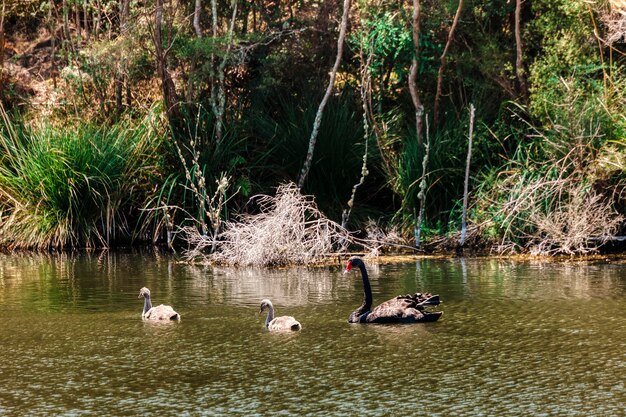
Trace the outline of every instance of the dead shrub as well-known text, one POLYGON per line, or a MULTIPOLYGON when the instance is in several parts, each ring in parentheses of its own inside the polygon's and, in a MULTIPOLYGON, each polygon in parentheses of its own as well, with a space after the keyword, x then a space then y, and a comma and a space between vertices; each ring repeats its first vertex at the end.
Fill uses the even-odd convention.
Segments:
POLYGON ((377 256, 384 252, 387 252, 395 250, 400 246, 404 246, 409 247, 409 243, 403 238, 397 228, 393 227, 386 229, 373 219, 369 219, 366 223, 365 228, 367 238, 366 240, 371 247, 371 251, 370 255, 377 256))
POLYGON ((338 224, 328 219, 320 212, 312 196, 303 196, 295 184, 291 183, 279 186, 275 196, 261 195, 252 198, 261 210, 258 214, 244 214, 234 221, 227 222, 218 242, 214 253, 206 255, 205 250, 214 244, 214 240, 201 235, 196 228, 187 228, 183 230, 189 248, 184 254, 185 258, 190 260, 199 258, 206 262, 245 266, 268 266, 303 265, 318 262, 332 255, 336 250, 354 242, 349 232, 338 224))
POLYGON ((624 218, 615 212, 610 202, 602 196, 590 191, 584 191, 580 186, 569 191, 569 198, 565 199, 553 210, 547 213, 537 212, 529 218, 536 230, 529 243, 530 254, 541 255, 553 255, 557 254, 576 255, 583 255, 595 252, 604 244, 613 238, 624 218))

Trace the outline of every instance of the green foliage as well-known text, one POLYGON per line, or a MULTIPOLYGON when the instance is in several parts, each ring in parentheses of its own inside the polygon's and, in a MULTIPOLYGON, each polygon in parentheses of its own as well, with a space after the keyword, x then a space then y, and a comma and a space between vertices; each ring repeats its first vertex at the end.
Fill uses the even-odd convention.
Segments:
POLYGON ((111 127, 99 128, 89 125, 81 125, 74 128, 57 128, 47 124, 31 127, 12 121, 4 114, 4 127, 0 136, 2 155, 0 163, 0 245, 19 248, 58 248, 102 245, 107 246, 117 240, 130 237, 129 223, 133 218, 132 209, 153 180, 152 176, 159 159, 155 133, 147 121, 135 126, 123 123, 111 127))
MULTIPOLYGON (((463 195, 463 190, 468 138, 468 119, 464 118, 461 122, 457 123, 448 120, 445 127, 434 134, 430 134, 429 158, 427 170, 426 215, 426 228, 436 230, 440 233, 445 233, 449 230, 455 230, 460 224, 460 210, 458 205, 463 195)), ((406 235, 411 235, 419 205, 418 196, 425 148, 418 145, 414 130, 399 135, 402 141, 395 165, 391 186, 397 194, 403 197, 401 206, 394 219, 402 228, 406 235)), ((480 122, 476 122, 474 128, 472 166, 472 173, 479 171, 488 163, 498 163, 494 158, 494 148, 498 145, 489 139, 488 131, 480 122)))
POLYGON ((597 95, 602 89, 603 66, 598 45, 593 38, 593 26, 589 6, 581 1, 552 0, 533 1, 532 8, 536 18, 531 21, 526 29, 526 38, 530 50, 535 51, 536 57, 530 67, 531 115, 549 124, 551 119, 558 118, 564 114, 558 114, 562 104, 569 102, 580 96, 597 95))
MULTIPOLYGON (((314 194, 321 209, 331 217, 340 219, 341 212, 350 197, 352 186, 359 181, 364 147, 362 116, 353 103, 353 97, 346 91, 342 96, 331 98, 325 109, 316 144, 314 162, 303 190, 307 194, 314 194)), ((258 153, 259 169, 257 177, 264 188, 278 181, 282 182, 296 179, 304 161, 313 124, 319 103, 317 97, 309 97, 298 99, 281 97, 265 109, 265 113, 260 112, 251 120, 250 129, 259 144, 258 153)), ((370 139, 368 160, 370 173, 364 185, 357 193, 357 201, 371 197, 376 191, 379 160, 378 151, 370 139)), ((358 202, 354 211, 355 221, 363 220, 367 212, 358 202)))
POLYGON ((192 109, 186 108, 182 116, 183 128, 170 132, 171 141, 165 149, 168 156, 167 169, 171 174, 161 183, 157 185, 158 192, 145 204, 142 216, 140 236, 149 236, 153 241, 157 241, 165 231, 172 231, 174 227, 192 225, 201 229, 207 224, 209 219, 216 225, 218 215, 227 220, 230 206, 242 205, 246 202, 252 190, 251 170, 262 161, 251 161, 248 138, 236 127, 224 129, 221 141, 216 140, 214 133, 214 117, 211 111, 201 106, 192 109), (220 207, 221 213, 210 213, 207 203, 219 192, 225 192, 226 188, 230 195, 224 195, 224 204, 220 207), (224 178, 228 187, 220 186, 224 184, 224 178))
MULTIPOLYGON (((226 102, 223 139, 215 139, 213 103, 218 67, 224 57, 232 4, 218 1, 218 36, 212 39, 210 4, 205 2, 200 23, 206 36, 198 38, 190 21, 193 3, 165 4, 162 41, 167 53, 166 65, 181 103, 169 140, 158 144, 162 154, 157 171, 169 173, 145 179, 155 193, 146 204, 143 193, 125 192, 134 202, 118 197, 107 203, 105 196, 115 196, 133 163, 134 153, 121 149, 120 138, 133 143, 137 126, 83 127, 68 133, 50 125, 28 128, 17 122, 4 130, 2 225, 7 245, 30 246, 92 245, 107 240, 103 223, 117 215, 92 215, 98 206, 124 207, 125 216, 143 206, 142 237, 193 220, 203 224, 207 215, 203 206, 218 191, 218 180, 228 178, 228 202, 220 216, 227 219, 229 210, 256 210, 246 204, 249 195, 269 192, 279 184, 297 178, 306 155, 313 121, 335 57, 339 3, 296 2, 290 5, 288 18, 274 2, 242 3, 235 26, 234 43, 223 72, 226 102), (26 212, 41 229, 28 238, 16 232, 26 223, 26 212), (24 208, 37 193, 46 195, 35 208, 24 208), (103 158, 89 160, 89 145, 103 158)), ((578 190, 590 199, 605 198, 626 211, 625 193, 626 80, 621 40, 610 46, 597 40, 609 30, 602 18, 605 2, 542 0, 522 3, 523 61, 530 97, 522 97, 516 66, 515 2, 504 0, 467 0, 442 73, 441 124, 431 127, 425 234, 455 232, 459 221, 467 146, 467 109, 472 102, 477 108, 470 182, 470 221, 482 225, 483 237, 506 239, 519 246, 539 228, 537 213, 547 217, 575 200, 578 190), (530 204, 512 218, 507 211, 509 202, 525 199, 530 204), (563 180, 563 200, 548 184, 563 180)), ((368 176, 357 192, 352 226, 360 227, 367 217, 394 219, 406 235, 412 234, 424 156, 414 134, 414 110, 406 80, 414 52, 411 29, 411 4, 361 0, 351 10, 349 36, 334 91, 323 117, 311 171, 302 192, 315 195, 320 208, 330 217, 338 220, 360 175, 365 142, 369 144, 368 176), (378 136, 364 137, 360 95, 354 93, 361 81, 359 52, 370 58, 371 92, 370 134, 375 126, 378 136)), ((70 34, 61 29, 56 39, 55 61, 30 72, 55 73, 60 99, 52 106, 55 123, 68 126, 72 117, 109 123, 124 117, 139 117, 163 98, 154 58, 154 11, 150 3, 132 2, 126 31, 120 31, 118 1, 87 2, 88 31, 75 22, 76 13, 84 18, 83 1, 67 0, 65 12, 71 12, 70 34), (101 18, 98 34, 94 28, 97 16, 101 18)), ((421 2, 419 69, 417 87, 426 113, 431 115, 441 55, 459 1, 421 2)), ((40 24, 42 33, 52 27, 64 28, 64 10, 48 14, 50 2, 25 0, 23 11, 9 2, 8 30, 40 24), (18 17, 30 23, 15 23, 18 17)), ((5 102, 22 103, 14 97, 27 94, 18 80, 11 80, 3 92, 5 102)), ((38 62, 39 54, 12 58, 12 62, 38 62)))
MULTIPOLYGON (((373 58, 370 64, 370 71, 373 79, 379 79, 381 83, 397 86, 406 84, 410 65, 414 55, 414 50, 410 15, 404 8, 399 10, 395 7, 381 6, 368 8, 364 12, 359 26, 348 39, 354 51, 358 51, 361 46, 365 49, 365 54, 371 53, 373 58)), ((436 63, 442 49, 441 45, 437 44, 432 31, 428 29, 428 22, 421 22, 426 29, 421 30, 420 37, 419 76, 423 77, 427 75, 432 76, 437 72, 436 63)))

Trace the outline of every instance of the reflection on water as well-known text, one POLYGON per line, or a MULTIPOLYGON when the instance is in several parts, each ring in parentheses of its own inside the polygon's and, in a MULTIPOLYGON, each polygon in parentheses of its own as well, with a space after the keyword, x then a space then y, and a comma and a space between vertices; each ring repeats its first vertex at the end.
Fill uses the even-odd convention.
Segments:
POLYGON ((362 301, 362 289, 358 273, 342 276, 342 266, 272 270, 199 268, 180 263, 169 256, 151 252, 56 255, 0 255, 0 301, 5 317, 0 332, 0 415, 270 415, 341 415, 518 416, 618 416, 624 414, 626 365, 626 265, 607 262, 602 264, 529 262, 478 259, 418 260, 413 263, 369 266, 375 303, 400 294, 426 290, 442 295, 444 315, 438 323, 415 325, 348 325, 347 317, 362 301), (293 315, 304 325, 301 333, 271 334, 263 329, 264 316, 258 314, 260 299, 271 298, 279 315, 293 315), (144 285, 151 289, 154 304, 171 304, 182 316, 181 323, 150 323, 140 320, 142 304, 137 291, 144 285))

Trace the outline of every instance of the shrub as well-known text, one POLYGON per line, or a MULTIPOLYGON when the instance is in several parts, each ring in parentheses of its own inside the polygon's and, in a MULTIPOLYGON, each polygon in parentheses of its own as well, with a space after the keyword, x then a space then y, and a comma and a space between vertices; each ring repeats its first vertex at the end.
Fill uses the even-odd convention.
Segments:
POLYGON ((304 265, 326 258, 338 248, 351 241, 349 234, 338 224, 327 219, 318 209, 312 198, 301 194, 294 183, 279 186, 275 196, 257 196, 253 201, 260 206, 260 213, 244 215, 236 221, 227 223, 216 252, 208 256, 203 254, 205 249, 214 245, 213 240, 199 234, 196 227, 183 229, 191 249, 184 254, 187 259, 202 257, 206 261, 245 266, 253 265, 257 266, 304 265))
POLYGON ((139 198, 158 157, 155 133, 149 122, 143 122, 135 126, 125 123, 110 127, 95 127, 87 125, 62 128, 43 125, 28 127, 18 123, 12 123, 6 113, 2 113, 4 128, 0 133, 0 244, 12 248, 28 248, 47 249, 51 248, 108 246, 112 241, 130 236, 130 223, 134 200, 139 198))

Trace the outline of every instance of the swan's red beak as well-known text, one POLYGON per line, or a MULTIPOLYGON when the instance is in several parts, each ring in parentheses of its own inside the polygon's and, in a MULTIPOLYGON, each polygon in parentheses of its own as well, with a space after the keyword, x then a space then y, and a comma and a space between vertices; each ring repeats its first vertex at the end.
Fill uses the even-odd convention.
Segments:
POLYGON ((350 272, 352 268, 352 263, 350 260, 347 264, 345 269, 343 273, 346 274, 350 272))

